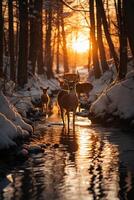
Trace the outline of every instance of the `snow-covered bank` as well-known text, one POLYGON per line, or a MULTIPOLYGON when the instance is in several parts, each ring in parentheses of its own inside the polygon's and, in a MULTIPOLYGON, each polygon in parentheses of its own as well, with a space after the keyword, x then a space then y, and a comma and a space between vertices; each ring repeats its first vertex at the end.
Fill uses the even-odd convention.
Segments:
MULTIPOLYGON (((119 82, 116 82, 113 86, 108 85, 105 88, 106 82, 102 85, 101 90, 99 87, 98 91, 101 91, 99 97, 94 101, 92 101, 92 99, 97 93, 95 90, 95 86, 98 84, 94 85, 94 89, 91 93, 90 95, 90 99, 92 102, 90 109, 90 113, 89 117, 93 116, 91 117, 101 120, 104 124, 113 122, 116 120, 122 121, 126 121, 129 125, 133 125, 134 119, 134 108, 133 104, 134 100, 134 72, 133 70, 129 72, 128 73, 125 79, 119 82)), ((100 86, 101 86, 103 76, 108 77, 104 74, 98 81, 100 86)), ((105 79, 108 80, 107 78, 105 79)))
POLYGON ((29 134, 33 132, 33 130, 32 126, 27 123, 22 119, 27 117, 27 113, 30 108, 33 108, 32 100, 39 99, 42 93, 41 87, 49 87, 49 95, 51 96, 53 92, 59 89, 59 83, 56 79, 52 79, 48 80, 43 78, 45 77, 36 75, 30 77, 28 82, 23 89, 22 89, 15 91, 12 82, 7 82, 5 86, 7 97, 4 95, 2 91, 0 91, 0 150, 3 149, 7 149, 11 147, 12 146, 17 146, 15 140, 18 136, 23 138, 31 135, 29 134))

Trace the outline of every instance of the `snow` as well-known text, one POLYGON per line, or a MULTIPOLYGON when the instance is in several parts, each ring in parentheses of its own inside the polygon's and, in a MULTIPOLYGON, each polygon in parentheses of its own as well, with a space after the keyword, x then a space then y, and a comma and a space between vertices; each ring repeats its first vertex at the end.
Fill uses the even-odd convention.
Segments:
MULTIPOLYGON (((107 87, 105 87, 105 83, 106 83, 104 80, 104 84, 101 84, 102 82, 102 77, 97 81, 99 82, 100 80, 101 89, 99 88, 100 89, 99 92, 101 91, 102 93, 97 99, 97 100, 93 102, 90 108, 90 112, 94 114, 97 118, 98 117, 102 118, 108 114, 112 116, 116 116, 120 118, 121 119, 132 119, 134 116, 134 108, 133 104, 134 100, 134 71, 131 71, 127 73, 125 80, 123 80, 114 84, 112 87, 112 85, 107 87)), ((96 84, 96 88, 98 86, 97 82, 96 84)), ((107 77, 105 73, 103 76, 105 75, 107 77)), ((95 94, 95 90, 94 93, 92 94, 95 94)))
MULTIPOLYGON (((32 126, 27 123, 22 119, 26 117, 26 112, 33 107, 31 100, 40 98, 42 94, 42 90, 41 87, 49 87, 48 94, 51 95, 54 90, 59 90, 60 86, 57 79, 52 79, 48 80, 44 75, 39 75, 41 76, 31 74, 28 82, 23 89, 16 91, 14 90, 15 84, 11 81, 7 82, 5 86, 5 92, 6 96, 2 93, 3 82, 4 81, 0 80, 0 137, 0 149, 7 148, 11 146, 17 146, 14 139, 19 136, 24 137, 28 135, 33 132, 32 126)), ((93 115, 102 119, 108 115, 114 117, 118 117, 121 119, 130 119, 131 124, 134 124, 134 108, 133 104, 134 100, 134 65, 132 60, 128 67, 128 72, 125 79, 119 82, 115 81, 116 77, 116 72, 115 67, 111 63, 110 69, 103 74, 99 79, 95 79, 91 69, 91 72, 86 80, 86 75, 88 75, 86 68, 78 68, 80 75, 81 79, 90 82, 93 86, 93 88, 90 92, 88 101, 91 103, 90 111, 93 115)), ((89 113, 78 113, 82 116, 87 116, 89 113)))
POLYGON ((0 149, 7 148, 17 145, 14 140, 17 136, 22 137, 29 136, 29 134, 33 132, 33 130, 32 126, 27 123, 22 119, 26 117, 26 113, 29 109, 33 107, 31 100, 37 98, 39 99, 41 97, 42 91, 41 87, 49 87, 49 91, 48 92, 51 96, 51 92, 60 88, 58 80, 54 79, 47 80, 45 76, 44 75, 36 76, 38 75, 33 75, 31 74, 28 82, 23 89, 21 89, 15 92, 14 87, 15 89, 15 84, 11 81, 7 81, 5 85, 5 92, 6 96, 4 95, 2 91, 3 85, 3 80, 0 80, 0 89, 1 87, 0 94, 0 149))

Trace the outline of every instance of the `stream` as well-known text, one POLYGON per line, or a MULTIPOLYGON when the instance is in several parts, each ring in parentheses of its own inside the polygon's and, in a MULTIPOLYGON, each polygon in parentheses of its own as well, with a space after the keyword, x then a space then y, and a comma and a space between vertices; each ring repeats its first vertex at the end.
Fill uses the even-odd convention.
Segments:
POLYGON ((31 141, 31 145, 45 145, 45 151, 37 154, 30 154, 29 158, 24 162, 14 166, 12 170, 9 173, 9 183, 5 185, 2 191, 0 191, 0 199, 5 200, 81 200, 116 200, 133 199, 134 195, 134 135, 129 131, 125 131, 115 128, 105 128, 91 122, 88 118, 77 116, 76 121, 75 133, 73 133, 71 124, 70 132, 68 133, 63 129, 60 117, 58 115, 56 111, 54 114, 38 123, 35 126, 36 131, 41 133, 38 138, 36 138, 31 141))

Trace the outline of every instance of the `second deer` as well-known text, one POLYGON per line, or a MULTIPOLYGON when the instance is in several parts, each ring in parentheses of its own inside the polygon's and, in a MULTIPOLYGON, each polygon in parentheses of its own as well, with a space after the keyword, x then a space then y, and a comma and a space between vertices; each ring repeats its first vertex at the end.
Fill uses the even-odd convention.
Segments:
POLYGON ((41 108, 43 113, 45 111, 47 114, 48 110, 48 106, 50 99, 47 92, 49 88, 50 87, 45 88, 39 87, 42 89, 43 93, 41 96, 41 108))

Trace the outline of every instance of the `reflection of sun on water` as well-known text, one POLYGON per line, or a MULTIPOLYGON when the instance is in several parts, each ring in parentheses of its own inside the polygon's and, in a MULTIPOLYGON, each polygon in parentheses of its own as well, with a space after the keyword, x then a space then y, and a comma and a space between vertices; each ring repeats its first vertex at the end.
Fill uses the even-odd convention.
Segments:
POLYGON ((89 131, 88 133, 87 129, 81 129, 81 132, 79 136, 79 142, 78 140, 79 144, 79 155, 82 156, 88 156, 89 154, 89 147, 87 146, 89 146, 88 142, 90 138, 89 131))

